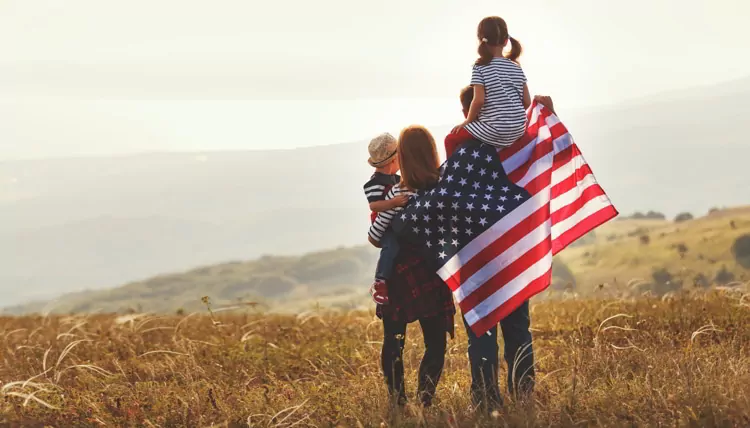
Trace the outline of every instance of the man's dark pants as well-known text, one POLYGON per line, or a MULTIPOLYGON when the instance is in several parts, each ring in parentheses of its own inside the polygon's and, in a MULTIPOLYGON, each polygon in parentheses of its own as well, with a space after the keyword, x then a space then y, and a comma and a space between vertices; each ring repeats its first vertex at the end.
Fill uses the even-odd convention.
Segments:
MULTIPOLYGON (((500 327, 502 331, 505 344, 504 349, 504 355, 508 368, 508 390, 512 396, 523 397, 527 396, 532 392, 534 384, 534 361, 530 328, 529 302, 527 301, 500 322, 500 327)), ((471 389, 472 399, 475 403, 490 407, 494 407, 502 403, 498 381, 498 347, 497 326, 493 327, 489 332, 479 337, 472 332, 464 317, 464 322, 467 332, 469 345, 468 350, 471 368, 472 382, 471 389)))

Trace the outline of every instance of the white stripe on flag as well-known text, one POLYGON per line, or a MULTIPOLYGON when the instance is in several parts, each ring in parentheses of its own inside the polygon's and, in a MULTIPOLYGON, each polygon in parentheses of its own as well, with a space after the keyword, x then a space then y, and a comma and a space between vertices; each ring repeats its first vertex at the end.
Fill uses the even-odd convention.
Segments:
POLYGON ((525 175, 516 184, 523 187, 553 166, 554 159, 554 155, 566 149, 572 145, 573 141, 569 134, 566 133, 553 141, 552 146, 552 150, 534 162, 525 175))
POLYGON ((536 123, 538 120, 540 113, 541 109, 538 107, 532 110, 531 115, 528 122, 527 123, 527 129, 529 125, 529 124, 536 123))
POLYGON ((550 210, 553 214, 558 210, 576 201, 581 195, 581 193, 591 186, 597 185, 598 184, 593 174, 588 174, 577 182, 575 186, 565 193, 554 198, 550 201, 550 210))
POLYGON ((458 302, 460 302, 490 279, 521 257, 527 252, 550 237, 551 221, 549 219, 516 242, 495 258, 487 263, 469 278, 464 281, 454 293, 458 302))
POLYGON ((554 240, 573 227, 586 219, 586 218, 604 208, 611 205, 609 198, 605 195, 601 195, 589 201, 574 214, 564 220, 552 225, 552 236, 554 240))
POLYGON ((577 155, 569 160, 568 162, 553 171, 551 176, 551 180, 552 186, 558 184, 566 179, 572 175, 579 168, 585 164, 585 161, 581 155, 577 155))
POLYGON ((503 286, 497 291, 470 310, 463 315, 470 326, 489 314, 517 294, 532 282, 545 274, 550 269, 552 261, 552 254, 551 251, 544 256, 521 274, 503 286))
POLYGON ((502 162, 506 174, 510 174, 528 161, 539 139, 540 138, 536 137, 521 149, 516 153, 509 158, 502 162))
POLYGON ((465 263, 502 236, 519 223, 531 215, 549 202, 550 188, 546 188, 541 191, 527 200, 489 228, 472 240, 457 253, 442 265, 437 274, 445 281, 456 273, 465 263))
POLYGON ((559 118, 555 115, 550 115, 545 118, 545 123, 547 127, 551 128, 553 127, 561 122, 559 118))

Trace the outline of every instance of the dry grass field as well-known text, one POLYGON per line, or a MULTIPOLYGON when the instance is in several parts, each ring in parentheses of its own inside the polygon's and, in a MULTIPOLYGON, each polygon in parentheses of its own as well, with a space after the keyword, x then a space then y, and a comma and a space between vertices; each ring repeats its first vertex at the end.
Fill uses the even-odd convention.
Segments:
MULTIPOLYGON (((506 398, 504 411, 489 417, 472 409, 468 394, 469 380, 466 338, 458 319, 457 337, 449 342, 447 362, 434 407, 424 410, 410 403, 402 412, 390 413, 378 363, 383 328, 370 312, 331 313, 308 312, 297 316, 209 311, 180 316, 132 315, 29 316, 0 318, 0 426, 157 426, 350 427, 411 426, 448 427, 508 426, 750 426, 750 295, 745 285, 728 289, 628 300, 575 300, 545 301, 532 306, 538 385, 531 404, 519 405, 506 398)), ((410 398, 414 396, 414 379, 422 348, 420 331, 411 325, 405 353, 410 398)))

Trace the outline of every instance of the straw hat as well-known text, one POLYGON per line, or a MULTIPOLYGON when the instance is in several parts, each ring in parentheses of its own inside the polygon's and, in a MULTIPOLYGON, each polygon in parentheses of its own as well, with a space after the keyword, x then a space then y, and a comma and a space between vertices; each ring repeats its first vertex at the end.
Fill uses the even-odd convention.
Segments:
POLYGON ((393 161, 397 154, 397 141, 390 133, 384 133, 379 135, 370 141, 368 148, 370 156, 368 163, 374 167, 381 167, 393 161))

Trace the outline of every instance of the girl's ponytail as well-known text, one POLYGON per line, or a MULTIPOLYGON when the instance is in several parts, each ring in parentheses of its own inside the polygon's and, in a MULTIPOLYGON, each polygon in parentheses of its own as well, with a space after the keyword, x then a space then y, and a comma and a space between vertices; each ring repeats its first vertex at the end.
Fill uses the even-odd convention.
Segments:
POLYGON ((479 45, 478 49, 478 53, 480 57, 477 60, 475 64, 478 65, 485 66, 489 64, 492 60, 494 55, 492 51, 486 38, 482 38, 479 45))
POLYGON ((523 51, 522 46, 519 41, 512 37, 508 36, 508 41, 509 39, 511 46, 511 50, 504 56, 510 60, 517 63, 518 59, 521 55, 523 51))

